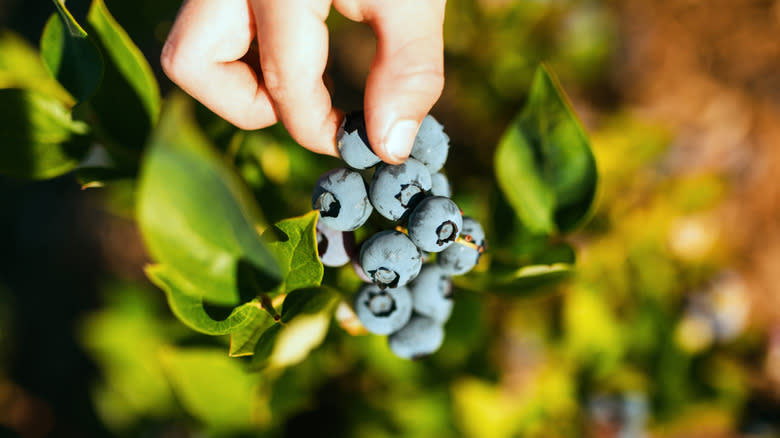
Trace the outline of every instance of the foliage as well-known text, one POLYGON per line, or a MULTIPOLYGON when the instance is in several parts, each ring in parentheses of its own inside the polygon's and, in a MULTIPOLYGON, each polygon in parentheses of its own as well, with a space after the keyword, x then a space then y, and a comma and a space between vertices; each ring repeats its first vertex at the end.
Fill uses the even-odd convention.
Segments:
POLYGON ((311 422, 323 436, 581 436, 586 433, 589 403, 600 394, 640 394, 660 421, 675 421, 690 403, 714 399, 721 412, 735 413, 745 398, 745 371, 728 356, 713 362, 693 380, 699 357, 718 354, 714 339, 708 344, 691 342, 685 327, 684 293, 716 276, 725 260, 723 249, 708 227, 707 216, 723 190, 719 176, 668 176, 657 165, 669 140, 666 132, 622 114, 605 121, 590 139, 552 70, 557 67, 589 84, 598 78, 596 66, 607 57, 610 28, 602 11, 570 4, 571 13, 535 1, 483 6, 463 1, 448 2, 447 56, 472 66, 452 72, 470 118, 498 132, 495 147, 475 148, 453 139, 453 151, 463 163, 446 169, 457 189, 458 203, 485 224, 490 247, 473 273, 455 279, 457 297, 442 351, 422 362, 396 359, 379 336, 364 335, 347 304, 361 283, 351 268, 324 268, 318 259, 315 230, 318 215, 309 208, 311 184, 336 160, 315 156, 296 145, 280 126, 252 132, 236 130, 176 90, 162 95, 151 65, 102 0, 92 0, 84 21, 75 19, 61 1, 55 0, 56 11, 42 31, 40 54, 11 32, 0 32, 0 135, 5 141, 0 152, 0 175, 35 181, 69 174, 84 187, 102 187, 109 200, 131 193, 122 211, 132 213, 151 259, 144 273, 162 292, 123 283, 106 283, 104 305, 82 321, 80 341, 101 369, 102 379, 90 392, 99 416, 112 433, 132 436, 145 421, 171 421, 221 437, 261 431, 274 436, 314 427, 306 421, 312 406, 343 406, 327 420, 311 422), (539 33, 547 21, 566 21, 565 33, 552 44, 539 33), (673 244, 676 235, 693 227, 700 239, 692 244, 673 244), (475 56, 474 41, 496 48, 494 53, 475 56), (643 171, 652 175, 640 181, 630 176, 643 171), (577 252, 568 235, 577 231, 577 252), (536 63, 552 52, 550 64, 536 63))

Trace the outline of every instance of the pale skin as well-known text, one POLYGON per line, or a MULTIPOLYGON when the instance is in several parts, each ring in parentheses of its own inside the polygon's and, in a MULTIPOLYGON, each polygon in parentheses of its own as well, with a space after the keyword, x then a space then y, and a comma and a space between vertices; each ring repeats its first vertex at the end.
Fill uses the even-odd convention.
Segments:
POLYGON ((185 0, 164 46, 161 57, 162 66, 167 75, 184 90, 220 116, 242 129, 261 129, 281 121, 297 143, 317 153, 338 156, 336 135, 344 114, 332 105, 331 98, 322 79, 328 57, 328 33, 325 21, 332 6, 350 20, 367 23, 377 36, 377 49, 366 83, 364 105, 368 138, 378 156, 386 163, 399 164, 407 158, 420 123, 440 96, 444 82, 442 27, 446 0, 185 0), (262 75, 258 76, 248 64, 241 60, 252 48, 256 39, 262 75))

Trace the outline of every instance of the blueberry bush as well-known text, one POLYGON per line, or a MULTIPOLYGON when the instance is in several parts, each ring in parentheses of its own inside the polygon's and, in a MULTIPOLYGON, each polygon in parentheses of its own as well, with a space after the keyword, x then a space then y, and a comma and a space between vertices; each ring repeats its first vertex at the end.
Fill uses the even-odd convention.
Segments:
MULTIPOLYGON (((572 2, 499 5, 461 0, 449 1, 445 34, 449 89, 422 125, 411 158, 400 167, 381 164, 366 142, 360 111, 349 113, 340 133, 341 159, 316 155, 298 146, 281 126, 245 132, 225 122, 164 80, 145 35, 165 32, 170 23, 156 16, 160 29, 150 29, 152 20, 121 2, 53 0, 37 48, 9 29, 0 31, 0 182, 14 188, 51 182, 77 188, 76 199, 99 199, 99 209, 127 224, 120 237, 96 228, 118 253, 139 242, 143 266, 113 269, 71 328, 96 374, 82 392, 94 421, 90 435, 323 436, 557 436, 642 437, 649 423, 685 430, 685 421, 736 418, 753 400, 743 362, 756 355, 755 338, 736 343, 746 311, 739 297, 740 277, 722 268, 730 261, 722 244, 711 236, 707 215, 724 198, 725 182, 718 174, 678 175, 663 158, 671 141, 669 131, 617 109, 599 119, 589 137, 554 70, 583 97, 583 88, 598 87, 615 48, 610 18, 604 9, 572 2), (136 19, 120 23, 111 13, 136 19)), ((0 275, 0 424, 23 436, 40 436, 4 417, 3 360, 17 347, 5 336, 27 316, 11 314, 16 298, 6 291, 7 276, 0 275)), ((335 43, 333 75, 360 74, 341 70, 361 47, 346 47, 335 43)), ((334 88, 337 104, 343 91, 347 105, 359 106, 361 89, 334 88)), ((361 34, 333 16, 327 25, 358 42, 361 34)), ((170 19, 177 6, 148 0, 143 6, 170 19)), ((81 432, 57 422, 49 431, 72 435, 81 432)))

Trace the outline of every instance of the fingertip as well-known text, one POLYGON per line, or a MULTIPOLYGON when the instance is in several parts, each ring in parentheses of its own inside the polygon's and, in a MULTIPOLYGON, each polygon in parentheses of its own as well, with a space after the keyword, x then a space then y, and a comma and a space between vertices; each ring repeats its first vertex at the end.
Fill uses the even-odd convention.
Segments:
POLYGON ((394 164, 401 164, 407 159, 412 149, 415 138, 420 124, 418 121, 409 119, 394 121, 389 130, 381 147, 387 159, 384 161, 394 164))

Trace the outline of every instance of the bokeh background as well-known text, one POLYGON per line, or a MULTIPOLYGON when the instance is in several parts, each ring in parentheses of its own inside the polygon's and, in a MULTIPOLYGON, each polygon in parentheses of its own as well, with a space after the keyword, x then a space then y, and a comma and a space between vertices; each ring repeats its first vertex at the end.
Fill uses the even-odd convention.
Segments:
MULTIPOLYGON (((335 321, 326 341, 305 362, 272 375, 246 374, 239 360, 227 358, 225 339, 200 337, 173 318, 160 291, 147 282, 142 269, 148 261, 133 216, 133 183, 83 191, 71 176, 33 183, 0 177, 0 436, 126 436, 169 437, 209 436, 470 437, 780 437, 780 139, 780 0, 449 0, 445 25, 446 87, 433 111, 452 139, 448 164, 457 203, 475 216, 490 219, 483 193, 492 186, 493 150, 505 127, 521 107, 537 63, 547 61, 557 73, 589 133, 601 176, 596 206, 588 224, 566 239, 577 248, 577 275, 533 299, 459 292, 443 350, 422 362, 394 360, 381 337, 348 335, 335 321)), ((267 219, 276 220, 306 211, 310 189, 320 170, 336 166, 290 143, 276 129, 256 135, 257 146, 238 168, 260 199, 267 219)), ((375 42, 368 27, 345 20, 334 11, 329 19, 332 52, 327 73, 337 106, 357 110, 375 42)), ((169 0, 108 1, 109 9, 146 55, 159 78, 164 96, 175 87, 161 74, 157 56, 180 3, 169 0)), ((0 30, 4 38, 21 38, 34 48, 54 5, 48 1, 6 0, 0 3, 0 30)), ((232 128, 200 107, 197 120, 216 145, 226 148, 232 128)), ((492 228, 488 239, 515 239, 520 253, 527 239, 492 228)), ((67 2, 77 19, 85 14, 88 1, 67 2)))

